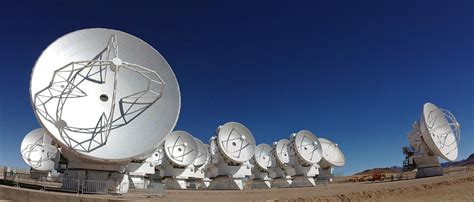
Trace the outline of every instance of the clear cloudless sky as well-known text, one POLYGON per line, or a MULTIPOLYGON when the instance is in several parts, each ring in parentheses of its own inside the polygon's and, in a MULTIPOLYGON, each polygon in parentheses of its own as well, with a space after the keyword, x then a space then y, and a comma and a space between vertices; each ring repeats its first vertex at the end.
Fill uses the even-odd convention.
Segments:
POLYGON ((29 96, 29 81, 32 68, 37 58, 49 44, 62 35, 82 28, 101 27, 122 30, 138 37, 155 47, 167 60, 175 72, 181 89, 182 107, 176 129, 185 130, 206 142, 220 124, 230 121, 242 122, 251 130, 258 143, 272 143, 302 129, 313 131, 318 136, 338 142, 346 157, 346 165, 337 171, 349 174, 369 168, 400 165, 403 159, 402 146, 408 145, 406 135, 411 129, 411 124, 419 118, 424 102, 431 102, 452 112, 461 124, 460 159, 468 157, 474 150, 474 2, 469 0, 453 1, 384 1, 376 0, 358 1, 322 0, 309 2, 291 1, 226 1, 178 1, 151 1, 147 3, 140 1, 79 1, 35 2, 13 1, 2 2, 0 16, 0 165, 26 166, 20 157, 20 144, 25 134, 39 126, 31 107, 29 96))

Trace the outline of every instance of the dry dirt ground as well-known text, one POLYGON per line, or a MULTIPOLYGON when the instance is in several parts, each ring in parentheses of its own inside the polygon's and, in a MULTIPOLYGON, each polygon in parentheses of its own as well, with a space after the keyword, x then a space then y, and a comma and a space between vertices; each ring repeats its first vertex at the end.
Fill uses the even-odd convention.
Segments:
MULTIPOLYGON (((219 191, 213 190, 206 191, 196 190, 168 190, 166 196, 162 197, 153 197, 133 192, 123 196, 80 195, 50 192, 44 192, 33 190, 20 190, 25 192, 19 200, 38 201, 52 199, 50 195, 56 195, 58 200, 69 201, 112 201, 119 200, 142 201, 398 201, 474 201, 474 172, 455 173, 439 177, 388 182, 379 182, 373 183, 369 182, 349 183, 331 184, 328 186, 323 186, 308 188, 274 189, 270 190, 219 191)), ((0 188, 0 199, 12 199, 14 192, 21 188, 6 187, 2 185, 0 188)))

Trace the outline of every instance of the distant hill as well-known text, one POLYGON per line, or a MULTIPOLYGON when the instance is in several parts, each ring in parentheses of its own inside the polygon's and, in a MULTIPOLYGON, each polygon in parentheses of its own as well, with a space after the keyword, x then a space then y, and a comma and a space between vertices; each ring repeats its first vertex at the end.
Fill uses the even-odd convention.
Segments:
MULTIPOLYGON (((356 173, 353 175, 366 175, 371 174, 375 172, 381 172, 394 173, 398 173, 402 171, 402 168, 398 166, 391 166, 393 167, 378 168, 368 169, 361 172, 356 173)), ((442 168, 461 166, 474 165, 474 154, 471 154, 468 158, 461 160, 458 161, 441 163, 442 168)))
POLYGON ((467 158, 462 160, 451 162, 446 162, 441 164, 441 166, 445 168, 448 167, 461 166, 474 165, 474 154, 472 154, 467 158))
POLYGON ((353 174, 356 175, 366 175, 371 174, 375 172, 379 172, 394 173, 398 173, 402 171, 401 167, 397 166, 391 166, 393 167, 378 168, 368 169, 358 173, 353 174))

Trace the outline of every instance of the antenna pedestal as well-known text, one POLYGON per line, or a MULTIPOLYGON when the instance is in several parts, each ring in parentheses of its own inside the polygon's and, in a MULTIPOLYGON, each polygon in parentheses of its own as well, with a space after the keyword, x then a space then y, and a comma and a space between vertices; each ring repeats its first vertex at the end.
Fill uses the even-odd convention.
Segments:
POLYGON ((428 167, 418 168, 417 172, 415 176, 417 178, 431 177, 436 176, 443 176, 444 174, 443 169, 439 166, 436 166, 432 167, 428 167))
POLYGON ((90 188, 87 192, 96 193, 101 193, 105 190, 113 190, 109 192, 123 194, 128 192, 129 182, 128 175, 125 174, 127 162, 119 162, 111 163, 107 164, 102 162, 97 162, 87 159, 83 159, 65 149, 61 149, 61 154, 67 158, 66 168, 60 167, 55 168, 59 171, 64 171, 63 178, 68 179, 72 179, 84 184, 86 186, 90 188), (107 182, 105 186, 96 186, 92 185, 98 181, 105 181, 107 182), (89 182, 91 185, 87 186, 89 182))
POLYGON ((191 188, 200 189, 207 189, 209 186, 211 181, 206 175, 206 167, 208 166, 203 166, 199 167, 194 167, 192 174, 192 175, 189 180, 188 186, 191 188))
POLYGON ((278 178, 273 179, 272 183, 272 187, 275 188, 290 188, 293 181, 291 176, 284 176, 286 177, 278 178))
POLYGON ((314 178, 313 177, 299 176, 295 176, 293 182, 292 181, 291 187, 312 187, 316 186, 316 183, 314 178))
POLYGON ((413 158, 413 161, 417 168, 416 178, 420 178, 436 176, 443 176, 444 174, 443 170, 440 165, 438 157, 426 151, 427 148, 423 145, 419 147, 421 151, 414 154, 411 158, 413 158))
POLYGON ((30 174, 31 178, 35 179, 44 180, 46 179, 48 181, 52 181, 51 177, 50 179, 51 171, 44 171, 36 170, 32 168, 30 170, 30 174))
POLYGON ((191 178, 195 178, 197 174, 193 171, 195 170, 193 165, 191 165, 184 167, 179 167, 174 165, 166 158, 165 157, 162 164, 158 165, 157 169, 159 170, 159 173, 155 174, 154 177, 156 179, 162 179, 162 182, 165 183, 167 188, 170 189, 186 189, 188 184, 187 181, 191 178))
POLYGON ((274 168, 275 173, 275 177, 273 180, 272 187, 283 188, 290 188, 293 180, 293 176, 296 175, 295 169, 294 168, 289 166, 284 166, 280 165, 274 168))
POLYGON ((303 165, 299 163, 295 163, 295 167, 296 175, 291 186, 294 187, 307 187, 316 186, 314 179, 319 173, 319 169, 318 171, 319 166, 316 164, 307 165, 303 165))
POLYGON ((234 178, 230 176, 218 176, 220 177, 213 178, 209 186, 210 189, 223 190, 243 190, 248 188, 251 187, 251 183, 249 187, 248 182, 252 182, 247 179, 241 178, 234 178))
MULTIPOLYGON (((124 194, 128 192, 129 184, 129 180, 128 175, 121 173, 113 171, 108 171, 86 170, 66 170, 63 175, 63 179, 72 179, 76 182, 81 183, 84 187, 88 187, 86 192, 91 193, 101 193, 105 192, 110 193, 124 194), (100 183, 100 186, 97 186, 99 181, 105 181, 105 184, 100 183)), ((70 184, 63 184, 63 186, 70 186, 70 184)))
POLYGON ((183 168, 179 168, 171 166, 165 166, 161 168, 159 168, 160 170, 160 175, 163 180, 164 183, 167 184, 167 188, 174 189, 186 189, 188 184, 192 184, 191 183, 195 184, 194 187, 205 187, 205 184, 202 185, 201 182, 205 177, 203 172, 201 172, 202 170, 194 168, 195 167, 191 165, 183 168))
POLYGON ((269 189, 271 188, 272 180, 276 175, 274 171, 262 171, 258 169, 255 168, 255 165, 253 169, 253 179, 252 188, 255 189, 269 189))
POLYGON ((409 167, 417 168, 416 178, 430 177, 435 176, 440 176, 444 175, 443 170, 440 165, 439 161, 438 156, 433 153, 429 148, 423 139, 422 133, 420 129, 420 125, 419 122, 414 122, 412 131, 409 133, 408 137, 411 147, 407 149, 411 151, 404 152, 408 159, 408 162, 415 165, 406 165, 409 167))
POLYGON ((206 180, 205 171, 203 167, 196 168, 195 166, 191 165, 184 167, 178 167, 172 164, 165 158, 160 165, 156 166, 159 172, 153 175, 153 179, 157 179, 162 181, 168 189, 187 189, 188 185, 194 188, 207 188, 209 185, 209 180, 206 180))
POLYGON ((295 171, 295 176, 293 182, 291 186, 294 187, 308 187, 315 186, 314 178, 319 174, 319 165, 315 164, 311 164, 307 165, 303 164, 298 161, 297 156, 291 156, 292 158, 295 162, 293 163, 295 171))
POLYGON ((155 164, 150 157, 143 162, 141 163, 137 163, 133 162, 128 165, 127 168, 127 172, 129 176, 130 186, 136 189, 145 189, 149 187, 151 180, 150 182, 149 176, 155 174, 155 164))
POLYGON ((209 189, 210 184, 212 180, 206 177, 202 178, 200 178, 190 179, 188 181, 188 188, 193 189, 209 189))
POLYGON ((317 181, 319 182, 323 182, 325 183, 334 181, 333 180, 333 168, 331 167, 320 167, 319 170, 319 175, 317 177, 317 181))
POLYGON ((252 183, 252 189, 270 189, 272 184, 271 178, 264 180, 254 179, 252 183))
POLYGON ((242 163, 235 163, 225 157, 218 148, 216 141, 217 138, 213 137, 215 138, 211 138, 210 147, 211 159, 211 163, 209 167, 209 173, 212 180, 210 187, 212 189, 233 189, 242 190, 248 188, 245 182, 253 176, 251 170, 252 166, 249 160, 242 163))
POLYGON ((182 190, 187 189, 187 184, 186 179, 174 178, 169 178, 169 177, 161 181, 165 184, 165 185, 167 189, 180 189, 182 190))

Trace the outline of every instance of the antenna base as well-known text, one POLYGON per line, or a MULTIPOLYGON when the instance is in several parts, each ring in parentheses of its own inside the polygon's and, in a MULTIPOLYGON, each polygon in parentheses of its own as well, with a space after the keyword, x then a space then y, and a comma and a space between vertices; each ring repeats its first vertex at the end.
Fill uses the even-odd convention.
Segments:
POLYGON ((428 167, 418 168, 417 172, 415 176, 415 178, 421 178, 437 176, 443 176, 444 174, 442 167, 438 165, 439 166, 428 167))
POLYGON ((312 177, 300 176, 296 176, 291 185, 291 187, 315 187, 316 185, 315 179, 312 177))
POLYGON ((293 181, 291 178, 276 178, 278 179, 273 179, 272 186, 272 187, 277 188, 290 188, 293 181))
POLYGON ((252 183, 252 189, 270 189, 272 184, 271 179, 266 180, 254 179, 252 183))
POLYGON ((333 169, 332 167, 328 167, 324 168, 320 167, 319 170, 319 175, 317 177, 317 181, 319 182, 328 183, 333 181, 333 169))
POLYGON ((212 180, 209 187, 211 188, 209 189, 216 189, 235 190, 242 190, 252 187, 247 183, 250 182, 251 184, 251 181, 247 179, 243 178, 235 178, 227 176, 220 176, 220 177, 212 179, 212 180))

